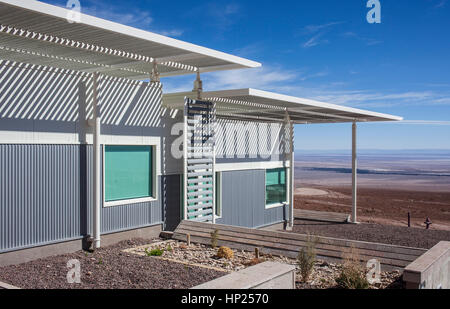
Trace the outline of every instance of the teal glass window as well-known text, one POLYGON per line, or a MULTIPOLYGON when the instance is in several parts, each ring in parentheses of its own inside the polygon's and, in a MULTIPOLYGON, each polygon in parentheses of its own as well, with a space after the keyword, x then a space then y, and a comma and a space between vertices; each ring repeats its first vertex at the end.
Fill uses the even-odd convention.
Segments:
POLYGON ((270 206, 270 205, 286 203, 286 196, 287 192, 286 183, 286 169, 282 168, 274 169, 266 170, 266 206, 270 206))
POLYGON ((153 155, 152 146, 111 146, 107 145, 104 150, 104 170, 105 201, 108 202, 132 199, 145 198, 152 197, 153 155))

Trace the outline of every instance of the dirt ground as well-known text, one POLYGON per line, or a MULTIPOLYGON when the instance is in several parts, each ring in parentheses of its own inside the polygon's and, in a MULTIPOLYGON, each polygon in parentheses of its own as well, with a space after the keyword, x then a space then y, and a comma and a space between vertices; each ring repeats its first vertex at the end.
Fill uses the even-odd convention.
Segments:
POLYGON ((390 244, 394 245, 427 249, 431 248, 442 240, 450 241, 450 231, 436 230, 428 230, 417 228, 410 228, 402 226, 385 225, 379 224, 362 223, 357 225, 309 221, 303 220, 295 220, 293 232, 303 234, 308 234, 329 237, 379 243, 390 244))
MULTIPOLYGON (((411 191, 394 189, 368 188, 358 188, 358 221, 363 222, 399 226, 407 226, 408 211, 411 213, 411 219, 412 227, 424 229, 425 227, 424 221, 428 217, 434 223, 430 226, 432 230, 445 230, 450 231, 450 192, 431 192, 411 191)), ((351 187, 324 187, 316 186, 311 188, 304 187, 297 189, 295 199, 295 208, 320 211, 325 211, 351 214, 351 187)))
POLYGON ((46 258, 18 265, 4 267, 0 268, 0 281, 22 288, 35 289, 187 289, 222 276, 227 273, 198 267, 188 266, 151 257, 124 253, 122 250, 141 245, 148 244, 149 240, 135 239, 119 243, 119 244, 99 249, 92 253, 81 251, 75 253, 46 258), (69 284, 66 277, 68 272, 67 262, 72 259, 80 260, 81 267, 81 284, 69 284))

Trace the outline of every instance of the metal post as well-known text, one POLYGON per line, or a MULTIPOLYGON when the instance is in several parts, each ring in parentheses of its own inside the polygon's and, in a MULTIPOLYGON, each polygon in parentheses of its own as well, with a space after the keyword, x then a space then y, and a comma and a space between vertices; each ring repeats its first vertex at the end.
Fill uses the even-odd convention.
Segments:
POLYGON ((356 122, 353 122, 352 127, 352 223, 357 223, 357 126, 356 122))
POLYGON ((295 179, 294 175, 295 169, 295 160, 294 156, 295 152, 294 147, 294 124, 291 120, 290 123, 290 132, 289 136, 290 140, 290 148, 289 146, 290 154, 290 223, 289 227, 292 229, 294 225, 294 219, 295 189, 295 179))
POLYGON ((93 166, 93 223, 94 245, 95 248, 100 248, 100 238, 101 234, 100 229, 101 220, 100 216, 101 200, 100 187, 101 189, 101 153, 100 138, 101 122, 100 109, 98 99, 98 79, 99 75, 96 71, 92 76, 93 80, 93 119, 94 123, 93 142, 93 155, 94 159, 93 166))
POLYGON ((212 224, 216 224, 216 206, 217 208, 216 201, 216 172, 215 165, 216 161, 215 152, 215 125, 216 105, 214 102, 213 105, 208 126, 209 126, 208 130, 209 138, 212 144, 212 155, 213 159, 212 168, 212 202, 213 206, 212 208, 213 212, 212 217, 212 224))
POLYGON ((183 191, 183 200, 184 220, 188 220, 188 198, 187 194, 188 190, 188 166, 187 162, 188 158, 188 149, 187 151, 188 143, 188 127, 187 123, 188 109, 187 101, 185 98, 184 115, 184 139, 183 144, 184 160, 183 191))
POLYGON ((196 92, 197 94, 197 99, 200 100, 202 99, 203 85, 200 75, 200 70, 197 70, 196 79, 194 82, 194 85, 193 92, 196 92))
POLYGON ((287 229, 292 229, 294 224, 294 192, 295 188, 294 173, 294 127, 287 110, 285 116, 285 124, 288 134, 285 134, 285 148, 289 146, 289 150, 288 154, 289 164, 287 182, 288 196, 287 196, 289 208, 289 215, 287 229))

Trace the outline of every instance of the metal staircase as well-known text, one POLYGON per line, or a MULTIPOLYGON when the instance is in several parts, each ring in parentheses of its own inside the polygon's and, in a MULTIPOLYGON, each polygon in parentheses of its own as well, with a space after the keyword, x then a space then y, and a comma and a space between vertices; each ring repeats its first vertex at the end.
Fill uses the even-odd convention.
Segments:
POLYGON ((214 131, 216 119, 215 103, 185 98, 184 127, 184 212, 184 219, 199 222, 206 222, 215 223, 215 142, 214 131))

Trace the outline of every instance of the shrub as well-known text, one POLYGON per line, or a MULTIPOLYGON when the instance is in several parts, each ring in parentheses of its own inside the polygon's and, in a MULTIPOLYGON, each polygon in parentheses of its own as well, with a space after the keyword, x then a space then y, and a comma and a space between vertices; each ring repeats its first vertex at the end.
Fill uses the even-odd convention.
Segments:
POLYGON ((344 261, 341 272, 336 281, 339 287, 346 289, 369 289, 369 283, 366 277, 366 272, 364 266, 361 264, 359 255, 355 248, 352 248, 349 254, 344 257, 344 261))
POLYGON ((218 250, 217 255, 215 255, 219 258, 224 258, 230 260, 234 257, 234 253, 233 252, 230 248, 226 247, 220 247, 218 250))
POLYGON ((145 249, 145 252, 147 256, 162 256, 164 252, 165 251, 159 248, 155 248, 157 249, 153 249, 149 251, 148 249, 145 249))
POLYGON ((211 237, 211 246, 214 250, 217 247, 218 243, 219 232, 218 229, 215 229, 214 231, 210 233, 211 237))
POLYGON ((249 261, 244 263, 245 266, 253 266, 261 263, 265 261, 264 260, 259 258, 254 258, 249 261))
POLYGON ((316 259, 315 247, 318 239, 313 239, 309 236, 305 247, 302 248, 298 255, 297 259, 297 263, 300 269, 301 279, 302 277, 302 282, 306 283, 308 280, 313 270, 316 259))

